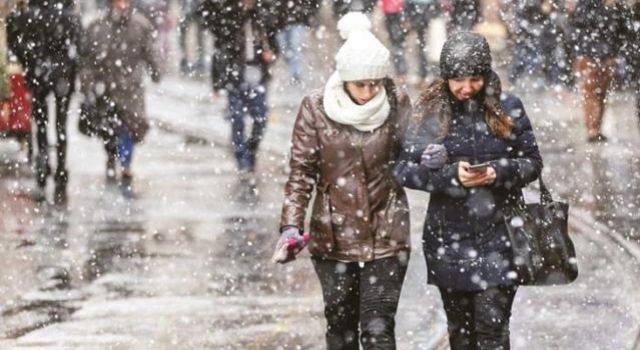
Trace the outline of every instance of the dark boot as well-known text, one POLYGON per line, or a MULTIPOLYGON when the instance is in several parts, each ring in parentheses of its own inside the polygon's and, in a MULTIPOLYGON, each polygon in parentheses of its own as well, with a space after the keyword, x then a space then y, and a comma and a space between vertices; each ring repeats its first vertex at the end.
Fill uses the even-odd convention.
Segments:
POLYGON ((51 169, 48 163, 48 156, 40 154, 36 158, 35 167, 37 188, 34 191, 33 199, 37 202, 44 202, 46 199, 45 191, 46 187, 47 177, 51 174, 51 169))
POLYGON ((120 181, 120 190, 124 198, 129 199, 133 199, 135 198, 135 194, 133 190, 132 185, 133 178, 131 173, 127 172, 123 172, 120 181))
POLYGON ((36 172, 36 179, 38 187, 43 188, 46 186, 46 182, 47 178, 51 173, 51 168, 48 162, 48 156, 40 154, 36 158, 35 170, 36 172))
POLYGON ((106 168, 106 184, 109 185, 115 185, 117 181, 116 180, 116 161, 115 157, 108 157, 106 168))
POLYGON ((251 137, 247 142, 247 150, 248 156, 249 170, 250 172, 254 172, 256 163, 256 157, 258 150, 259 141, 255 138, 251 137))
POLYGON ((34 190, 33 195, 32 197, 34 201, 38 203, 42 203, 46 201, 45 187, 39 187, 39 186, 35 189, 34 190))
POLYGON ((55 175, 55 187, 54 196, 53 201, 54 199, 54 204, 58 205, 62 205, 66 204, 68 199, 67 194, 68 172, 67 170, 58 170, 55 175))

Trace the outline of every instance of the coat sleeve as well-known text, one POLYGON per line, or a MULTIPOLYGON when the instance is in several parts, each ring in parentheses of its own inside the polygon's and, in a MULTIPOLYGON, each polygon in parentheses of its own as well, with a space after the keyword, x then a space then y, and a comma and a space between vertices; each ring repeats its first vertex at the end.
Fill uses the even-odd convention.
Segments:
POLYGON ((93 92, 92 86, 95 81, 93 75, 93 71, 96 67, 97 63, 96 54, 97 47, 96 46, 95 35, 97 23, 93 22, 86 29, 82 30, 82 34, 80 35, 78 52, 80 57, 79 62, 79 71, 78 78, 80 85, 80 92, 86 97, 91 97, 93 92))
POLYGON ((153 27, 145 25, 143 28, 141 41, 143 53, 143 58, 147 63, 150 70, 151 77, 153 82, 159 82, 161 78, 161 74, 160 65, 158 59, 160 56, 156 51, 154 43, 153 32, 153 27))
POLYGON ((513 140, 512 144, 511 157, 491 161, 491 164, 495 170, 497 177, 494 186, 498 187, 513 188, 522 188, 539 177, 543 166, 543 163, 532 127, 523 105, 520 99, 513 97, 512 108, 505 108, 508 112, 514 121, 514 126, 512 132, 512 136, 513 140))
POLYGON ((293 226, 297 227, 302 231, 304 228, 304 220, 313 189, 316 184, 318 174, 319 152, 319 146, 316 129, 313 120, 313 106, 311 98, 308 96, 303 100, 294 125, 291 144, 290 161, 290 171, 289 178, 285 186, 285 198, 282 211, 281 220, 281 228, 285 226, 293 226))
POLYGON ((409 123, 403 142, 403 146, 394 170, 394 175, 397 182, 406 187, 413 189, 421 190, 433 193, 443 193, 455 188, 460 188, 461 186, 457 178, 457 163, 447 164, 442 168, 434 170, 420 164, 421 160, 421 156, 429 143, 437 143, 438 125, 436 118, 430 118, 423 120, 419 120, 414 117, 409 123))

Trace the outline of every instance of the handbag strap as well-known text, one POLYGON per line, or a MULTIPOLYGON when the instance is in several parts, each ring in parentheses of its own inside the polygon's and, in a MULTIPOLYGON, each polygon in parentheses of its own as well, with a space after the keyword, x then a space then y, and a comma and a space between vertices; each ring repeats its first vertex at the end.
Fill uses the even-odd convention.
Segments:
POLYGON ((553 200, 552 195, 546 186, 542 178, 542 174, 540 172, 539 174, 539 178, 538 178, 540 190, 540 203, 544 205, 552 204, 553 200))

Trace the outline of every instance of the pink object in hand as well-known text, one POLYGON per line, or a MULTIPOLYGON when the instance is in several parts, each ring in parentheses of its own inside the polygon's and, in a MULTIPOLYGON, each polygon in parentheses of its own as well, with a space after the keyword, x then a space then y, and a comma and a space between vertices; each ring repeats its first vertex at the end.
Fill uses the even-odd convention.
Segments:
POLYGON ((295 238, 290 238, 286 241, 279 240, 276 246, 272 259, 273 263, 279 263, 284 264, 288 262, 292 261, 296 259, 296 255, 305 248, 310 239, 310 233, 306 233, 302 236, 303 238, 302 244, 298 242, 295 238))

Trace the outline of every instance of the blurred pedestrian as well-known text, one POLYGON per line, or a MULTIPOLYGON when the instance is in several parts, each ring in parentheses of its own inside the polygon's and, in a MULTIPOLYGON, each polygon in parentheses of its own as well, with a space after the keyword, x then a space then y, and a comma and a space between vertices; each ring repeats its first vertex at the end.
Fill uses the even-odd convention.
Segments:
POLYGON ((407 78, 407 63, 405 57, 405 41, 407 33, 407 23, 403 9, 405 5, 405 0, 382 0, 382 9, 384 14, 386 30, 387 30, 392 48, 391 52, 392 56, 392 60, 397 78, 398 83, 405 86, 407 78))
POLYGON ((321 4, 319 0, 277 0, 277 11, 279 19, 277 40, 280 47, 279 52, 283 55, 288 67, 291 80, 295 85, 299 85, 303 74, 304 50, 306 44, 308 32, 308 28, 317 22, 316 18, 321 4))
POLYGON ((512 35, 515 45, 515 51, 513 55, 509 72, 509 83, 514 84, 524 76, 530 76, 540 71, 543 75, 546 83, 556 86, 570 87, 572 83, 572 65, 571 48, 567 36, 567 20, 568 10, 564 3, 553 0, 520 0, 513 3, 514 11, 514 31, 512 35))
POLYGON ((389 77, 390 52, 369 30, 372 24, 363 13, 351 12, 343 17, 337 25, 346 41, 336 54, 336 70, 321 91, 314 92, 304 98, 293 129, 289 179, 285 186, 285 197, 281 219, 281 240, 294 239, 301 242, 308 205, 315 187, 315 200, 311 214, 309 251, 322 288, 325 307, 327 349, 358 349, 359 340, 364 349, 395 349, 395 316, 410 252, 410 225, 407 198, 403 189, 393 180, 392 169, 401 147, 401 141, 411 110, 409 96, 398 90, 389 77))
POLYGON ((449 18, 450 20, 448 28, 449 33, 451 33, 460 30, 472 30, 480 20, 482 14, 481 11, 480 0, 442 0, 443 8, 449 12, 449 18))
POLYGON ((461 31, 452 35, 445 43, 440 56, 440 77, 422 92, 414 107, 414 116, 395 170, 397 178, 405 187, 430 192, 430 199, 423 232, 423 247, 428 269, 428 283, 439 287, 447 319, 451 350, 470 349, 510 349, 509 324, 512 305, 517 289, 516 281, 512 271, 512 262, 505 219, 523 199, 521 189, 537 178, 542 168, 542 160, 530 122, 520 99, 510 94, 502 94, 500 80, 491 68, 491 54, 488 42, 482 35, 473 32, 461 31), (448 161, 444 166, 434 169, 422 164, 429 143, 442 144, 446 150, 448 161), (486 166, 477 171, 470 168, 486 162, 486 166))
POLYGON ((200 5, 201 0, 180 0, 180 6, 181 16, 178 23, 179 44, 181 52, 180 67, 180 72, 185 75, 195 73, 199 75, 203 73, 205 68, 205 44, 204 40, 205 34, 201 19, 198 13, 198 9, 200 5), (188 40, 189 29, 191 29, 195 35, 195 56, 193 62, 189 57, 189 49, 187 44, 188 40))
POLYGON ((155 46, 155 51, 158 56, 156 60, 159 64, 162 73, 166 71, 169 57, 170 47, 170 39, 169 34, 176 21, 170 13, 170 0, 135 0, 131 2, 135 5, 134 7, 150 21, 154 29, 153 36, 153 42, 155 46))
POLYGON ((145 114, 144 70, 148 67, 154 82, 160 81, 160 73, 153 42, 153 26, 145 17, 132 11, 131 0, 112 0, 110 10, 89 25, 83 47, 82 88, 86 99, 96 104, 98 110, 106 113, 106 130, 102 134, 107 157, 106 168, 106 176, 107 184, 118 184, 116 160, 120 161, 120 173, 119 184, 125 198, 134 196, 132 185, 133 176, 131 165, 136 144, 142 142, 150 126, 145 114))
POLYGON ((332 0, 332 9, 334 18, 339 19, 350 11, 357 11, 369 13, 374 9, 378 2, 377 0, 332 0))
POLYGON ((55 182, 54 203, 61 204, 67 201, 68 170, 66 166, 67 140, 66 127, 70 98, 75 89, 75 82, 77 70, 77 55, 82 27, 79 18, 74 12, 74 0, 62 0, 57 2, 42 0, 30 0, 27 8, 18 9, 9 15, 7 23, 8 46, 26 72, 27 83, 32 94, 33 116, 36 126, 37 153, 35 162, 37 189, 33 198, 37 201, 44 201, 47 178, 51 172, 49 156, 47 132, 49 124, 49 119, 47 98, 52 95, 55 101, 55 107, 57 144, 56 149, 57 165, 54 177, 55 182))
POLYGON ((409 70, 406 57, 406 39, 412 29, 416 32, 417 40, 417 46, 416 50, 417 54, 418 70, 421 87, 425 84, 427 79, 429 64, 426 51, 429 26, 431 21, 439 16, 439 10, 438 3, 434 0, 382 0, 382 7, 385 16, 385 23, 389 36, 392 47, 392 57, 398 83, 402 86, 408 82, 409 70))
POLYGON ((629 7, 621 0, 579 0, 572 18, 572 22, 575 38, 577 59, 575 65, 578 75, 582 82, 584 114, 587 130, 587 142, 606 142, 607 138, 600 132, 605 108, 605 99, 609 91, 616 68, 616 60, 619 56, 624 45, 628 44, 634 33, 630 32, 632 28, 631 13, 629 7))
POLYGON ((411 30, 415 31, 417 38, 417 44, 418 70, 420 79, 421 87, 426 86, 429 69, 429 64, 427 56, 427 41, 430 25, 432 21, 440 16, 441 11, 439 4, 436 0, 405 0, 405 15, 409 22, 411 30))
POLYGON ((544 62, 546 69, 545 73, 548 81, 554 84, 558 84, 568 89, 573 89, 575 82, 573 71, 573 67, 575 60, 575 44, 573 40, 572 29, 569 19, 575 9, 575 2, 571 1, 567 1, 549 0, 551 10, 550 17, 550 26, 543 32, 542 39, 545 44, 543 44, 541 50, 546 52, 544 62))
POLYGON ((514 11, 515 33, 512 32, 515 43, 515 51, 511 63, 509 74, 509 81, 512 85, 524 75, 530 76, 539 67, 544 55, 549 53, 540 51, 543 43, 542 38, 543 33, 546 27, 550 26, 550 5, 547 0, 518 0, 513 3, 514 11))
POLYGON ((212 78, 214 95, 219 96, 225 90, 228 98, 228 106, 231 115, 232 133, 231 137, 238 168, 244 180, 249 180, 255 169, 256 157, 267 123, 267 83, 270 78, 269 66, 275 59, 272 35, 275 31, 272 26, 276 23, 269 8, 262 7, 264 3, 253 0, 243 0, 239 2, 232 0, 219 1, 213 0, 205 0, 201 5, 201 11, 207 27, 214 36, 214 53, 212 59, 212 78), (245 114, 249 114, 253 121, 251 133, 245 133, 245 114))

